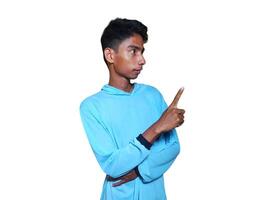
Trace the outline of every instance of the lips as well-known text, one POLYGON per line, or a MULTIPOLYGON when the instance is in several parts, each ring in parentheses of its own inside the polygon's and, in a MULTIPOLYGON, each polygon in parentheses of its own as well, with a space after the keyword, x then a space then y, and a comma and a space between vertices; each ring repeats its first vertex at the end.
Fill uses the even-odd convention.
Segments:
POLYGON ((134 69, 134 71, 140 72, 142 69, 143 68, 136 68, 138 69, 134 69))
POLYGON ((141 68, 140 70, 132 70, 136 73, 139 74, 141 72, 141 68))

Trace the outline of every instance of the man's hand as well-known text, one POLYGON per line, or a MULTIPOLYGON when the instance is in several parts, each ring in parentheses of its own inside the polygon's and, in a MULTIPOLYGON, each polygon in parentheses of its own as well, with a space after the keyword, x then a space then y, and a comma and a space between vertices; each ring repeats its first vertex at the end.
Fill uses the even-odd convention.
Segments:
POLYGON ((182 94, 184 90, 184 88, 180 88, 175 97, 173 101, 165 111, 160 118, 155 124, 157 128, 160 133, 169 131, 176 127, 178 127, 182 125, 184 121, 184 116, 185 110, 181 109, 178 108, 177 105, 182 94))
POLYGON ((177 105, 180 98, 184 90, 184 88, 180 88, 175 97, 173 101, 160 117, 160 119, 153 124, 142 134, 145 139, 152 144, 153 144, 156 139, 163 133, 171 130, 174 128, 179 126, 183 124, 184 120, 184 116, 185 110, 177 108, 177 105))
POLYGON ((135 171, 134 169, 132 170, 126 174, 118 178, 115 178, 108 176, 108 180, 111 181, 118 181, 114 183, 113 182, 112 186, 115 187, 119 186, 123 184, 131 181, 138 177, 138 176, 135 171))

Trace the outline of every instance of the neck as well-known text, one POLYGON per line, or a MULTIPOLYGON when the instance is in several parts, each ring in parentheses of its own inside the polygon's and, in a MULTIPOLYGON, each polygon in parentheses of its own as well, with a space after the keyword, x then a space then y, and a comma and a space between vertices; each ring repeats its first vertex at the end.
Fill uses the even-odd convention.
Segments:
POLYGON ((109 85, 113 86, 113 87, 117 88, 126 92, 131 92, 133 88, 133 84, 129 81, 131 80, 118 74, 114 69, 112 65, 110 65, 109 68, 109 85))
POLYGON ((109 82, 108 84, 114 87, 124 91, 127 92, 131 92, 133 88, 133 84, 129 82, 131 81, 130 80, 124 79, 120 78, 122 79, 115 79, 111 77, 109 78, 109 82))

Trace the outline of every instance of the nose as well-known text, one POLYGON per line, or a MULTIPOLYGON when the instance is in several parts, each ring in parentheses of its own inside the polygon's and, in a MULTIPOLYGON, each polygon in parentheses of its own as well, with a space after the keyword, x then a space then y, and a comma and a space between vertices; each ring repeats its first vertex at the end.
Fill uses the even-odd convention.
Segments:
POLYGON ((139 65, 143 65, 147 62, 146 61, 143 55, 140 55, 139 64, 139 65))

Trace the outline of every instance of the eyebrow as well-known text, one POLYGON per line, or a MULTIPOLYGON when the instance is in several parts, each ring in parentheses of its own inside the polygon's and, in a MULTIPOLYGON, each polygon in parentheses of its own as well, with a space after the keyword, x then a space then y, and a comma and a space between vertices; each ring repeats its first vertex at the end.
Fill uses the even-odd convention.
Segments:
POLYGON ((129 44, 128 49, 136 49, 142 52, 142 54, 145 50, 144 46, 143 48, 142 48, 138 46, 134 45, 130 45, 129 44))

